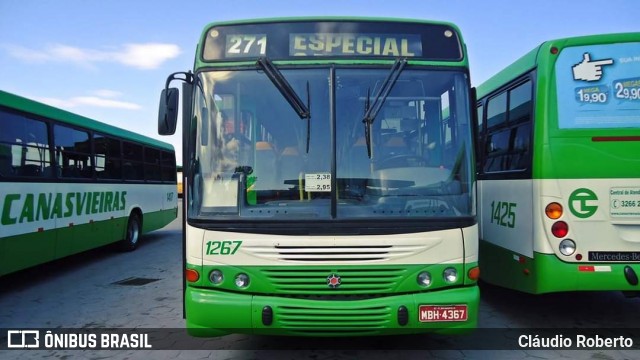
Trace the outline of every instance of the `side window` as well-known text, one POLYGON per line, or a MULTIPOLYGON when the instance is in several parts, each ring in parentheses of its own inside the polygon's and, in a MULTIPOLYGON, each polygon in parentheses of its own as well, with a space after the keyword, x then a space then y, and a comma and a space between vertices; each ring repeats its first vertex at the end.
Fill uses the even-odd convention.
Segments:
POLYGON ((487 110, 487 128, 489 129, 504 124, 506 120, 507 102, 507 93, 503 93, 493 98, 489 99, 487 110))
POLYGON ((161 169, 163 182, 167 182, 172 183, 176 182, 177 171, 176 165, 175 154, 170 152, 162 151, 161 153, 162 161, 162 165, 161 169))
POLYGON ((2 111, 0 114, 0 135, 0 175, 4 176, 49 177, 53 176, 50 160, 50 150, 48 142, 48 127, 45 122, 28 118, 17 114, 2 111))
POLYGON ((144 152, 145 156, 144 173, 146 180, 151 181, 160 181, 162 180, 160 167, 161 159, 160 151, 152 148, 146 147, 144 152))
POLYGON ((511 131, 508 129, 493 133, 488 135, 485 147, 485 162, 483 168, 484 172, 488 172, 503 171, 507 168, 508 164, 510 136, 511 131))
POLYGON ((54 140, 56 161, 61 170, 62 177, 69 178, 93 178, 94 170, 94 162, 92 158, 90 136, 88 132, 75 129, 60 125, 54 125, 54 140))
POLYGON ((129 142, 123 142, 123 162, 122 167, 123 175, 125 180, 132 180, 136 181, 140 180, 144 180, 143 169, 143 146, 129 142))
POLYGON ((481 104, 480 103, 477 107, 477 128, 478 134, 482 133, 483 127, 483 114, 484 106, 481 104))
POLYGON ((509 122, 512 123, 530 120, 531 114, 532 88, 531 81, 527 81, 527 82, 518 86, 510 91, 509 100, 509 122))
POLYGON ((477 121, 476 132, 475 150, 476 158, 476 167, 477 171, 482 172, 483 163, 482 159, 484 155, 483 147, 485 139, 483 131, 484 117, 483 119, 484 111, 484 105, 481 103, 477 103, 476 108, 477 113, 476 120, 477 121))
MULTIPOLYGON (((486 173, 507 171, 525 170, 531 168, 531 148, 532 110, 532 81, 527 81, 490 99, 487 108, 487 127, 486 134, 480 133, 480 137, 485 140, 484 144, 481 150, 483 162, 479 168, 486 173)), ((479 106, 479 116, 482 114, 479 106)))
POLYGON ((98 134, 94 134, 94 143, 96 158, 96 167, 97 177, 100 179, 116 179, 120 180, 122 177, 121 154, 120 141, 98 134))
POLYGON ((513 129, 513 141, 510 155, 511 157, 509 165, 509 170, 520 170, 529 168, 531 160, 530 150, 531 128, 531 122, 525 123, 513 129))
POLYGON ((531 159, 530 147, 531 135, 532 103, 532 84, 530 80, 511 90, 509 96, 509 123, 512 128, 512 139, 510 151, 510 156, 508 170, 522 170, 530 167, 531 159))

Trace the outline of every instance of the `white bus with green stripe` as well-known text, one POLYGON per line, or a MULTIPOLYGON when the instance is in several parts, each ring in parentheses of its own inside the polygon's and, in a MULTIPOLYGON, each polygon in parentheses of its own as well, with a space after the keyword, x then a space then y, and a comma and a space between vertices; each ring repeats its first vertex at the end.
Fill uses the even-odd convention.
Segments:
POLYGON ((487 282, 535 294, 553 292, 583 290, 620 290, 636 295, 640 288, 640 140, 640 33, 594 35, 546 41, 478 87, 478 130, 477 153, 481 277, 487 282))
POLYGON ((476 328, 479 301, 477 255, 477 225, 475 216, 472 105, 467 54, 457 27, 447 23, 392 19, 332 18, 291 18, 254 20, 209 24, 197 45, 194 71, 170 75, 160 100, 159 133, 168 134, 175 132, 179 90, 168 86, 172 80, 183 79, 182 106, 184 159, 185 249, 184 262, 186 323, 190 333, 199 336, 216 336, 231 333, 247 333, 328 336, 374 335, 476 328))
POLYGON ((177 217, 177 197, 175 152, 171 145, 74 114, 0 90, 0 276, 111 243, 119 242, 123 250, 135 250, 141 234, 163 227, 177 217))

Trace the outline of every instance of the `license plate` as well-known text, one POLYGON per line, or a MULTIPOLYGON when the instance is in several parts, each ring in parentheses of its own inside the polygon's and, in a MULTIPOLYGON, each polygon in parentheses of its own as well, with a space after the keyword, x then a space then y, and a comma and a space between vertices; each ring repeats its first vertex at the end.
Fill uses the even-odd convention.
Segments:
POLYGON ((467 321, 468 317, 467 305, 419 305, 419 322, 450 322, 467 321))

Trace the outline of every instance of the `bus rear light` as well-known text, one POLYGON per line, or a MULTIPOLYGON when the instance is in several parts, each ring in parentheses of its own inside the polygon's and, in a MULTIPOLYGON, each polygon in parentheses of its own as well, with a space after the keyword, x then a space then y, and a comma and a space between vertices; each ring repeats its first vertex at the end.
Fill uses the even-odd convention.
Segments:
POLYGON ((568 224, 566 222, 562 221, 557 221, 559 222, 555 222, 552 226, 551 231, 554 236, 558 238, 561 238, 567 235, 569 230, 568 228, 568 224))
POLYGON ((583 256, 581 255, 583 254, 576 254, 575 259, 579 261, 581 261, 583 256))
POLYGON ((550 52, 551 54, 555 55, 559 53, 559 51, 557 47, 551 47, 550 52))
POLYGON ((518 263, 522 264, 526 263, 526 257, 518 255, 514 255, 514 261, 515 259, 518 263))
POLYGON ((189 282, 194 282, 198 281, 200 276, 198 272, 196 270, 192 269, 186 269, 185 274, 186 272, 186 280, 189 282))
POLYGON ((545 213, 547 217, 553 220, 559 219, 563 214, 563 209, 562 205, 556 202, 552 202, 547 205, 545 209, 545 213))
POLYGON ((574 253, 576 249, 576 245, 574 241, 570 239, 565 239, 560 242, 559 249, 562 254, 566 256, 570 256, 574 253))
POLYGON ((468 272, 468 278, 473 281, 477 281, 479 279, 480 275, 480 268, 478 267, 472 267, 468 272))

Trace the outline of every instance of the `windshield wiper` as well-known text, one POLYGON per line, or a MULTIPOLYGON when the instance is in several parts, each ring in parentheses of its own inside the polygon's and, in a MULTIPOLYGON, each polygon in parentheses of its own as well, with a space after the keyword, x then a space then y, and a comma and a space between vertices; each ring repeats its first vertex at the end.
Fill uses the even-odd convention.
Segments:
POLYGON ((371 126, 377 115, 400 75, 402 71, 407 63, 407 60, 403 58, 397 58, 393 65, 390 72, 380 88, 374 98, 373 104, 371 105, 369 89, 367 95, 367 99, 365 102, 365 111, 362 122, 365 124, 365 137, 367 148, 367 153, 370 159, 371 157, 371 126))
POLYGON ((286 79, 280 71, 276 67, 271 60, 265 57, 260 57, 257 61, 257 66, 262 69, 267 76, 280 92, 300 118, 307 120, 307 138, 306 151, 309 152, 310 130, 310 120, 311 116, 310 107, 310 97, 309 82, 307 82, 307 104, 305 105, 286 79))

